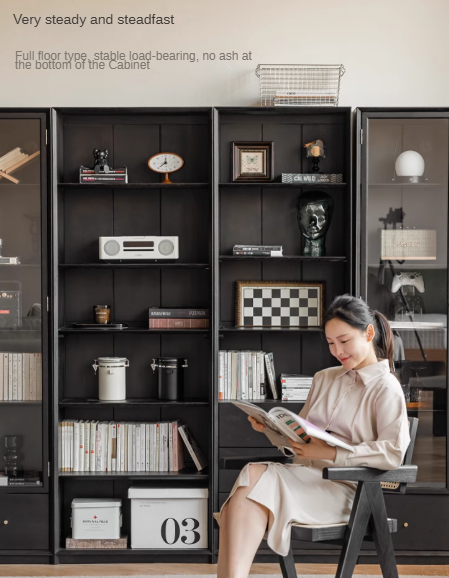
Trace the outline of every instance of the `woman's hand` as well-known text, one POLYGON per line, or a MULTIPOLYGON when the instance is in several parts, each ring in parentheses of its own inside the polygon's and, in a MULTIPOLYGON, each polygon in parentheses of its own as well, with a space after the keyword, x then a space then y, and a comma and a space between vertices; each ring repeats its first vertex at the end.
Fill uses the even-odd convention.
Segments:
MULTIPOLYGON (((326 442, 319 439, 308 436, 303 439, 311 441, 306 443, 290 441, 292 447, 296 454, 300 458, 305 458, 313 460, 329 460, 334 461, 336 456, 336 448, 327 444, 326 442)), ((306 433, 302 429, 296 430, 296 434, 306 433)))
POLYGON ((265 431, 266 427, 266 426, 260 423, 254 418, 250 416, 248 416, 248 420, 249 420, 254 430, 261 433, 265 431))

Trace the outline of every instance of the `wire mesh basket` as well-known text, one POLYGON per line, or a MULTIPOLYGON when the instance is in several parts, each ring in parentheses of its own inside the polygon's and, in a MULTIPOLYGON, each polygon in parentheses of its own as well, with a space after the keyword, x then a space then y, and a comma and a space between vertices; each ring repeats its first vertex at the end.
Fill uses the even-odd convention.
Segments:
POLYGON ((344 65, 310 65, 290 64, 286 65, 278 64, 259 64, 255 72, 260 81, 260 88, 261 106, 337 106, 339 100, 340 80, 345 72, 344 65))

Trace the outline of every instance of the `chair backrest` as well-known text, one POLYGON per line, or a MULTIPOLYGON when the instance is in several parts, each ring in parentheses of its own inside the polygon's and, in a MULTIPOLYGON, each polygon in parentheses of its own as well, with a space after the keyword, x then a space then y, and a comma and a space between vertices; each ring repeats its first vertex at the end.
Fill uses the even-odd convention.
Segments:
MULTIPOLYGON (((416 438, 418 426, 419 419, 409 417, 408 419, 410 438, 410 442, 406 452, 403 460, 402 465, 411 465, 412 459, 416 438)), ((391 493, 405 493, 407 484, 406 483, 392 482, 381 482, 381 486, 384 492, 391 493)))

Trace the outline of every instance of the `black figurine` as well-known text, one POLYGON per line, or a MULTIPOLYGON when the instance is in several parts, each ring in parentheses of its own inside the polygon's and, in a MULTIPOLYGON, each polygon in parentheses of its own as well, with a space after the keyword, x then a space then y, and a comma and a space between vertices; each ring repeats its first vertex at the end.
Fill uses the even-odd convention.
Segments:
POLYGON ((94 170, 96 174, 103 173, 109 173, 110 168, 107 163, 108 149, 103 150, 95 149, 94 148, 93 153, 95 161, 94 164, 94 170))
POLYGON ((312 173, 314 174, 319 173, 319 167, 320 157, 325 158, 324 149, 324 142, 320 139, 303 145, 307 152, 307 157, 312 157, 312 173))
POLYGON ((298 209, 298 223, 302 234, 304 238, 304 243, 303 254, 311 256, 321 256, 325 255, 325 241, 327 232, 329 228, 332 216, 334 203, 332 197, 323 192, 316 191, 302 195, 299 200, 298 209))

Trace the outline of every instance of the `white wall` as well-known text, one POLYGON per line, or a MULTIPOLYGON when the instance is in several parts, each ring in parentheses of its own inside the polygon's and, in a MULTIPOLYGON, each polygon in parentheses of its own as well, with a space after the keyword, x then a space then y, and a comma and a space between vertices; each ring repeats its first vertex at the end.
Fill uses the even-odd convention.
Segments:
POLYGON ((258 63, 343 63, 347 71, 342 80, 340 104, 344 106, 449 106, 449 2, 445 0, 237 0, 214 0, 110 0, 103 2, 92 0, 2 0, 0 23, 0 106, 169 106, 258 105, 258 80, 253 72, 258 63), (199 63, 177 62, 154 63, 150 70, 126 71, 62 71, 14 70, 15 50, 32 51, 123 51, 198 52, 199 63), (92 25, 76 26, 45 25, 41 23, 46 15, 73 16, 79 14, 87 17, 114 14, 114 18, 125 15, 146 16, 149 12, 161 15, 175 15, 175 26, 92 25), (253 61, 202 62, 202 52, 253 52, 253 61), (40 26, 16 25, 13 16, 42 16, 40 26))

